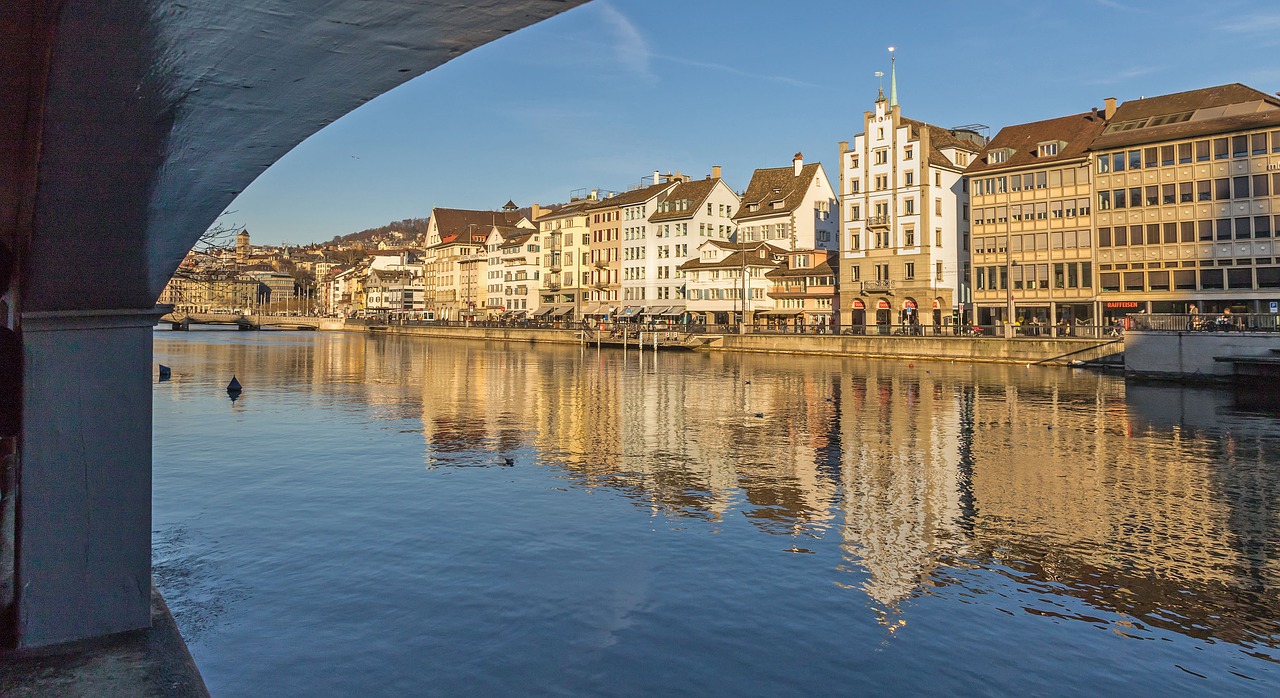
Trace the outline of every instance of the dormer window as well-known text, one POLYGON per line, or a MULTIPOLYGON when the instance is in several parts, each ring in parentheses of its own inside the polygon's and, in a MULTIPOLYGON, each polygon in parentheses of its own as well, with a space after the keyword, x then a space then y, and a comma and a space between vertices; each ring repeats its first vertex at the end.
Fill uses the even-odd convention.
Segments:
POLYGON ((1050 141, 1038 144, 1037 156, 1042 157, 1049 157, 1058 155, 1062 143, 1059 141, 1050 141))
POLYGON ((1008 159, 1012 151, 1006 148, 996 149, 989 152, 988 159, 989 164, 998 164, 1005 163, 1008 159))
POLYGON ((750 212, 755 212, 759 210, 759 204, 755 203, 753 203, 748 206, 750 212))

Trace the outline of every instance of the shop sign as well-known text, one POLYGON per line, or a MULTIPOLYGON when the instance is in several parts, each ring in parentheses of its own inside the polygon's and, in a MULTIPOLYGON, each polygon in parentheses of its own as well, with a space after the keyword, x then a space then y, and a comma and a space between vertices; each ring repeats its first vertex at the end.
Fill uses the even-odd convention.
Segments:
POLYGON ((853 303, 852 309, 857 310, 865 310, 865 304, 860 300, 854 300, 853 303))
POLYGON ((911 300, 906 300, 903 305, 904 309, 909 310, 913 310, 917 309, 917 305, 915 301, 911 300))
POLYGON ((1136 309, 1140 306, 1139 302, 1133 301, 1106 301, 1103 306, 1107 309, 1136 309))
POLYGON ((877 309, 883 310, 887 310, 892 309, 888 301, 882 299, 877 302, 877 309))

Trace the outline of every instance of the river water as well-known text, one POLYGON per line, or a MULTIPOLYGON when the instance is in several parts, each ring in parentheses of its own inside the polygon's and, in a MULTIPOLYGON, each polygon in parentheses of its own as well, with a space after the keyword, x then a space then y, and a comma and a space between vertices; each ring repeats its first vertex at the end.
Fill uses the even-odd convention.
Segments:
POLYGON ((155 384, 154 573, 213 695, 722 696, 933 695, 1279 695, 1280 674, 1280 407, 1214 390, 1129 385, 1114 377, 1059 369, 670 352, 660 353, 324 333, 156 332, 155 360, 173 368, 172 380, 155 384), (234 372, 246 389, 233 403, 223 388, 234 372))

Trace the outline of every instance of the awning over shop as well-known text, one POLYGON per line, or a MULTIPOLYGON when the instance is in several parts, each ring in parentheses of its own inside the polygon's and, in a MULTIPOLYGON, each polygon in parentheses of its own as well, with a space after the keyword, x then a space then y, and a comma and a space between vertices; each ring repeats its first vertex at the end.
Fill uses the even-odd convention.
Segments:
POLYGON ((582 311, 583 316, 588 316, 597 315, 601 314, 601 304, 594 304, 589 306, 584 307, 582 311))
POLYGON ((685 313, 685 308, 677 306, 673 307, 667 308, 660 314, 664 316, 668 316, 679 317, 685 313))
POLYGON ((621 312, 620 317, 632 317, 643 312, 643 307, 637 306, 625 306, 621 312))
POLYGON ((545 307, 538 310, 534 313, 534 317, 541 317, 546 316, 552 313, 556 309, 552 307, 545 307))
POLYGON ((668 306, 650 306, 643 313, 650 316, 659 316, 664 315, 669 308, 668 306))
POLYGON ((554 317, 561 317, 566 315, 572 312, 574 308, 568 307, 557 309, 554 313, 554 317))

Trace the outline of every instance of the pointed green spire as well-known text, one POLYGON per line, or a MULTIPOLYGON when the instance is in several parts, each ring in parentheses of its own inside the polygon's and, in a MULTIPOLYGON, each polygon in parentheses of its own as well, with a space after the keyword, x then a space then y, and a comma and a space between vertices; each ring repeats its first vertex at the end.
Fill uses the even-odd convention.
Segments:
POLYGON ((894 54, 894 48, 890 47, 889 49, 891 53, 891 70, 890 74, 891 80, 889 104, 890 108, 898 106, 896 80, 896 57, 894 54))

